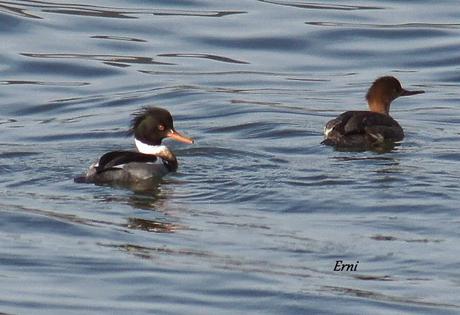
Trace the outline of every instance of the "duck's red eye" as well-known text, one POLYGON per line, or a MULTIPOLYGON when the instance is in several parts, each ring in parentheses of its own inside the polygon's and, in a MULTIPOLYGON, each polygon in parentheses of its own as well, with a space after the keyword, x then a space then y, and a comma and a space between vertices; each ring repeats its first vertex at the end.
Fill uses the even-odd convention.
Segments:
POLYGON ((165 129, 164 125, 160 125, 162 124, 158 125, 158 129, 161 131, 164 131, 165 129))

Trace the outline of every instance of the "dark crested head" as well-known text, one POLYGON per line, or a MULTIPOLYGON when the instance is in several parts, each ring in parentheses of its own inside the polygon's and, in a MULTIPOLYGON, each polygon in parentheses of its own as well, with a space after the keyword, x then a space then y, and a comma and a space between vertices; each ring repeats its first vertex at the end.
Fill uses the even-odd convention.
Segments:
POLYGON ((145 107, 135 113, 131 123, 130 133, 133 134, 136 139, 148 145, 160 145, 162 140, 169 137, 181 142, 188 143, 193 143, 193 140, 182 135, 174 129, 173 119, 169 111, 156 107, 145 107))
POLYGON ((392 101, 401 96, 406 96, 424 93, 424 91, 412 91, 406 90, 402 87, 400 83, 395 77, 391 76, 384 76, 375 80, 372 85, 369 89, 367 93, 366 98, 368 102, 370 110, 376 112, 382 113, 388 115, 389 113, 390 105, 392 101))

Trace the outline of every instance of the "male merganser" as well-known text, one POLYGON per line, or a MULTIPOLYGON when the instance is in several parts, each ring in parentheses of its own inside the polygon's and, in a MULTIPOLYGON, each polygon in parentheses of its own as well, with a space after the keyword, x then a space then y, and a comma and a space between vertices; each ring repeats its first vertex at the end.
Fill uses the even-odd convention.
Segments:
POLYGON ((176 171, 178 167, 178 163, 175 154, 160 142, 165 138, 170 138, 183 143, 192 144, 194 141, 175 130, 173 124, 173 119, 169 111, 161 108, 151 107, 146 107, 135 113, 131 123, 131 127, 129 133, 134 135, 135 144, 139 152, 131 151, 114 151, 104 154, 96 163, 92 164, 84 175, 73 179, 77 182, 103 184, 107 183, 120 184, 129 184, 152 179, 158 179, 170 172, 176 171), (163 163, 156 163, 159 157, 163 163))
POLYGON ((424 91, 419 90, 415 91, 411 91, 403 89, 400 83, 395 77, 389 76, 384 76, 375 80, 369 89, 366 96, 370 111, 347 111, 327 123, 324 129, 325 139, 322 144, 334 146, 338 148, 349 148, 370 149, 400 141, 404 138, 404 132, 400 125, 389 115, 390 105, 392 101, 401 96, 406 96, 424 93, 424 91))

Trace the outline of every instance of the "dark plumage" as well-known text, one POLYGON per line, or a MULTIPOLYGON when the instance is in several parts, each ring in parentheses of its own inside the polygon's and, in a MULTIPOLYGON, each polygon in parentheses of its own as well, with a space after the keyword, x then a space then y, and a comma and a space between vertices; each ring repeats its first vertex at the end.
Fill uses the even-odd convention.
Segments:
POLYGON ((97 173, 99 174, 108 170, 110 170, 120 165, 126 164, 132 162, 149 163, 153 163, 157 161, 157 156, 131 151, 113 151, 105 154, 100 158, 98 164, 95 168, 97 173))
POLYGON ((368 91, 366 97, 370 111, 347 111, 327 123, 324 131, 326 139, 321 143, 339 148, 362 149, 366 150, 375 148, 390 143, 401 141, 404 137, 404 132, 402 128, 389 114, 390 105, 392 101, 398 97, 424 93, 424 91, 409 91, 402 88, 400 83, 396 78, 389 76, 377 78, 368 91))
POLYGON ((178 141, 190 144, 193 140, 182 135, 174 129, 172 116, 167 110, 155 107, 146 107, 135 113, 130 126, 129 134, 134 135, 137 148, 141 152, 129 151, 114 151, 106 153, 95 163, 91 165, 87 172, 82 176, 75 178, 75 182, 80 182, 102 184, 108 183, 121 184, 128 184, 157 178, 157 179, 170 172, 176 171, 178 166, 177 159, 173 152, 161 143, 164 138, 171 138, 178 141), (159 159, 163 163, 154 163, 159 159))
POLYGON ((145 144, 154 145, 160 145, 162 140, 167 137, 169 132, 174 129, 172 116, 168 111, 162 108, 154 107, 145 107, 132 115, 134 116, 131 122, 129 133, 133 135, 137 139, 145 144))

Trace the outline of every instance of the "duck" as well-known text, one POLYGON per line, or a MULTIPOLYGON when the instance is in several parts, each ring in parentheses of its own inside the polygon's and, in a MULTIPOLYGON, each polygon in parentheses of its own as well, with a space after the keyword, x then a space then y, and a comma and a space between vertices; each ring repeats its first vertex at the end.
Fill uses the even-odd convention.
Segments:
POLYGON ((392 76, 383 76, 378 78, 373 82, 366 95, 369 110, 365 111, 347 111, 339 115, 338 117, 327 122, 324 128, 324 133, 325 139, 322 144, 335 147, 339 149, 347 149, 370 150, 387 145, 392 145, 404 139, 404 133, 403 129, 397 121, 390 116, 390 106, 393 101, 399 97, 415 95, 425 93, 423 90, 408 90, 403 88, 399 80, 392 76))
POLYGON ((113 151, 103 154, 95 163, 91 164, 89 168, 85 173, 78 177, 74 178, 74 182, 81 183, 108 184, 127 184, 136 183, 149 180, 157 180, 171 172, 175 172, 178 168, 178 162, 176 156, 166 145, 162 144, 162 140, 169 138, 187 144, 193 144, 194 140, 177 131, 174 127, 172 115, 168 110, 157 107, 143 107, 134 114, 128 134, 134 136, 134 141, 137 151, 113 151))

